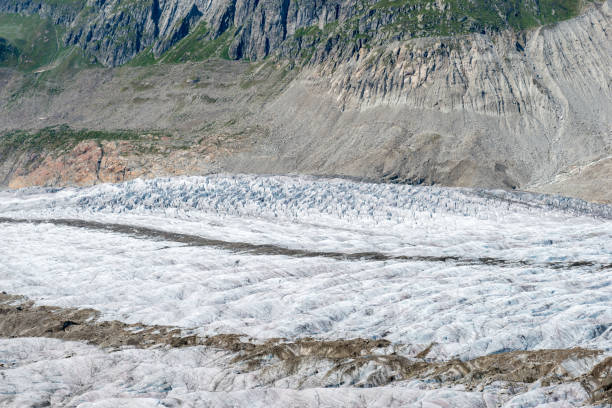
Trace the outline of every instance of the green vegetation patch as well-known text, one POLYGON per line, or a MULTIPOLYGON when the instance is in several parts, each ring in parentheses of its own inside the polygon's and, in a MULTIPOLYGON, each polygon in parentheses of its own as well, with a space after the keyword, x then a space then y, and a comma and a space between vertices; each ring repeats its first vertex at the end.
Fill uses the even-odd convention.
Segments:
POLYGON ((217 38, 213 39, 210 38, 210 31, 205 21, 201 21, 191 32, 160 56, 156 58, 153 51, 150 47, 142 51, 127 64, 131 66, 147 66, 162 63, 174 64, 179 63, 202 61, 215 57, 229 60, 229 46, 235 33, 234 29, 230 28, 217 38))
POLYGON ((215 57, 226 59, 230 59, 228 50, 235 31, 234 29, 230 28, 217 38, 211 40, 209 29, 205 21, 201 21, 191 33, 182 39, 163 55, 159 61, 163 63, 179 63, 191 61, 203 61, 210 58, 215 57))
POLYGON ((0 35, 5 41, 5 48, 10 47, 16 51, 14 59, 0 59, 0 63, 4 66, 11 66, 27 71, 33 70, 50 63, 54 61, 65 48, 61 40, 64 30, 62 26, 53 24, 50 20, 43 19, 36 15, 30 16, 24 16, 16 14, 0 14, 0 35))
POLYGON ((129 61, 126 65, 131 66, 147 66, 155 64, 157 62, 153 53, 151 47, 147 47, 147 48, 136 55, 133 59, 129 61))
POLYGON ((322 31, 318 26, 314 25, 313 26, 298 28, 294 34, 294 38, 299 39, 305 37, 317 37, 322 34, 322 31))
POLYGON ((140 138, 140 133, 129 130, 106 131, 96 130, 74 129, 66 125, 47 127, 37 131, 29 131, 19 130, 6 133, 0 137, 0 144, 3 151, 14 151, 18 150, 27 151, 48 151, 65 150, 74 147, 80 142, 87 140, 103 141, 124 140, 135 140, 140 138))
POLYGON ((561 21, 576 16, 580 11, 585 0, 380 0, 371 6, 367 12, 368 18, 377 18, 384 14, 393 16, 393 22, 385 29, 395 31, 405 31, 417 36, 449 35, 491 30, 497 31, 509 28, 520 30, 561 21))
POLYGON ((34 72, 45 77, 56 77, 61 74, 98 65, 87 58, 82 50, 75 46, 66 47, 61 39, 66 29, 62 26, 53 24, 50 19, 43 19, 36 15, 30 16, 15 14, 0 14, 0 66, 13 68, 27 72, 34 72))
POLYGON ((13 45, 3 38, 0 38, 0 66, 13 66, 18 63, 19 55, 19 50, 13 45))

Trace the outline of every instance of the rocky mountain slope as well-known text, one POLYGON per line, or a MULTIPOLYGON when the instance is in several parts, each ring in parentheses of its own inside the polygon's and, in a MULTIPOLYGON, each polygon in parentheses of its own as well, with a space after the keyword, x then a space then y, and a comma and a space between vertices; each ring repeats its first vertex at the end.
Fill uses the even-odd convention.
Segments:
POLYGON ((57 24, 68 27, 63 41, 67 44, 77 44, 107 66, 115 66, 126 62, 143 50, 150 50, 157 57, 191 32, 196 25, 206 25, 204 39, 216 39, 227 33, 233 34, 227 39, 228 55, 233 59, 245 58, 261 59, 280 49, 280 53, 291 55, 309 53, 313 44, 325 43, 324 52, 334 48, 335 53, 352 52, 366 44, 380 44, 388 41, 435 35, 454 35, 472 32, 498 31, 507 28, 523 29, 541 24, 565 19, 578 13, 583 4, 580 0, 546 1, 524 0, 515 1, 415 0, 326 0, 322 1, 268 0, 65 0, 0 0, 0 12, 34 14, 50 18, 57 24))
MULTIPOLYGON (((24 59, 33 62, 0 70, 0 182, 7 186, 86 184, 155 175, 230 172, 331 174, 398 182, 526 189, 573 195, 596 201, 611 202, 612 108, 612 42, 610 38, 611 3, 564 1, 371 1, 187 1, 183 0, 31 1, 0 0, 0 11, 23 19, 42 18, 59 24, 57 51, 50 57, 24 59)), ((13 47, 24 58, 31 49, 19 45, 19 38, 9 38, 2 55, 14 55, 13 47)))

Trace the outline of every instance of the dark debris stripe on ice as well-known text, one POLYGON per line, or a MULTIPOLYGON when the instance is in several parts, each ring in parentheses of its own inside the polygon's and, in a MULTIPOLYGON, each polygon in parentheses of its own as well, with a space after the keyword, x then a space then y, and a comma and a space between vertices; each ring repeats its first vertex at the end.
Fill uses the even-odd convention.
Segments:
POLYGON ((375 261, 448 262, 460 265, 487 265, 503 267, 544 267, 553 269, 594 268, 599 270, 612 268, 612 263, 599 263, 591 261, 551 262, 541 262, 537 263, 524 260, 515 260, 487 257, 477 257, 473 258, 449 255, 441 256, 414 256, 392 255, 379 252, 366 252, 350 253, 327 251, 316 251, 301 249, 295 249, 269 244, 260 244, 219 240, 190 234, 171 232, 147 227, 113 223, 106 223, 77 219, 27 219, 0 217, 0 223, 19 224, 48 224, 130 235, 136 238, 150 239, 180 243, 191 246, 213 247, 238 253, 246 253, 254 255, 274 255, 301 258, 327 258, 345 261, 375 261))

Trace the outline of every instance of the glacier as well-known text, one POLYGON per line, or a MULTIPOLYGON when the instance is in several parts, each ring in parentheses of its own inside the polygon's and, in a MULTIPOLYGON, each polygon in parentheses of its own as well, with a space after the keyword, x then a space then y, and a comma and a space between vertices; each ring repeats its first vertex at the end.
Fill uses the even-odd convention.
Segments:
MULTIPOLYGON (((39 305, 99 310, 102 320, 179 327, 184 333, 205 336, 236 332, 261 342, 274 338, 327 340, 360 338, 388 340, 408 355, 429 346, 430 361, 466 360, 517 350, 567 349, 578 347, 603 351, 602 358, 612 355, 612 207, 567 198, 516 192, 367 183, 353 180, 292 176, 212 175, 131 181, 83 188, 34 188, 0 191, 0 288, 8 294, 21 295, 39 305)), ((574 383, 538 387, 503 398, 503 387, 479 392, 394 383, 369 390, 355 388, 323 389, 233 387, 220 396, 210 385, 221 358, 206 348, 121 350, 109 352, 93 346, 50 339, 14 338, 0 341, 0 363, 16 355, 27 356, 1 368, 0 403, 13 407, 44 394, 76 406, 131 406, 133 397, 146 406, 171 399, 197 405, 228 406, 244 404, 288 406, 293 399, 304 406, 497 406, 574 406, 589 399, 584 390, 574 383), (70 350, 98 366, 97 392, 74 397, 79 379, 70 373, 80 364, 57 356, 70 350), (164 390, 162 376, 171 382, 191 369, 202 377, 195 388, 164 390), (173 371, 166 359, 192 359, 193 352, 205 355, 203 366, 173 371), (114 373, 150 365, 150 381, 140 373, 118 382, 114 373), (36 372, 36 387, 22 384, 36 372)))

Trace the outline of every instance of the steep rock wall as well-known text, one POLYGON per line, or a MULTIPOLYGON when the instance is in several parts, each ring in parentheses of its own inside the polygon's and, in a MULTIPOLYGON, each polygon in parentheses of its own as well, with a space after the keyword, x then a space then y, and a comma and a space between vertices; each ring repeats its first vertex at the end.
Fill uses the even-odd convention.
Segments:
POLYGON ((592 162, 612 154, 612 42, 610 36, 610 1, 570 21, 520 34, 506 32, 495 36, 473 35, 452 39, 425 39, 393 44, 368 52, 363 50, 348 61, 340 64, 330 61, 309 70, 266 110, 267 120, 280 125, 259 151, 260 162, 238 159, 231 162, 244 171, 260 170, 272 172, 294 171, 345 175, 400 181, 511 188, 523 188, 531 183, 544 182, 570 166, 592 162))
POLYGON ((45 0, 0 0, 0 13, 17 13, 30 15, 37 14, 44 18, 50 18, 56 24, 68 25, 72 23, 83 9, 85 4, 85 0, 78 0, 63 2, 55 2, 51 3, 45 0))
POLYGON ((565 19, 577 14, 585 0, 566 0, 559 2, 528 0, 509 2, 502 0, 409 0, 392 2, 375 0, 221 0, 72 0, 59 2, 50 0, 0 0, 0 12, 40 14, 68 27, 64 42, 78 45, 95 57, 105 66, 116 66, 125 63, 144 50, 150 50, 158 57, 191 32, 198 23, 206 23, 209 29, 202 43, 215 39, 225 33, 230 32, 228 56, 234 59, 260 60, 276 52, 285 57, 310 58, 315 47, 317 56, 316 61, 330 57, 336 60, 351 57, 362 48, 421 37, 480 32, 497 32, 509 28, 523 28, 565 19))

